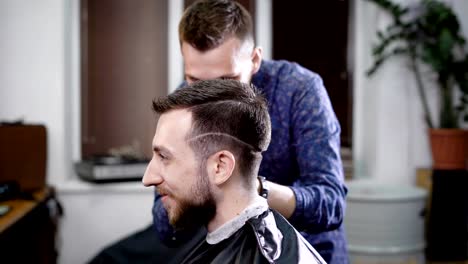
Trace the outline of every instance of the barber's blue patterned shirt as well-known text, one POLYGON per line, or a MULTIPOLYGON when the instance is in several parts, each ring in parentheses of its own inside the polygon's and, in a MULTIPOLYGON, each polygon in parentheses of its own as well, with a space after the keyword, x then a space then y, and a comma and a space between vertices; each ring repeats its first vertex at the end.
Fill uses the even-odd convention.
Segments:
MULTIPOLYGON (((272 137, 268 150, 264 153, 259 174, 266 177, 270 181, 291 187, 296 197, 296 207, 292 216, 288 219, 314 247, 328 263, 348 263, 348 257, 346 247, 344 230, 342 224, 345 211, 345 202, 346 188, 344 184, 342 165, 340 155, 340 128, 321 78, 316 74, 296 64, 285 61, 263 61, 260 70, 253 76, 252 83, 261 90, 268 101, 272 127, 272 137)), ((154 225, 160 236, 166 242, 173 240, 184 240, 183 235, 175 233, 168 223, 167 214, 156 195, 153 211, 154 219, 154 225)))

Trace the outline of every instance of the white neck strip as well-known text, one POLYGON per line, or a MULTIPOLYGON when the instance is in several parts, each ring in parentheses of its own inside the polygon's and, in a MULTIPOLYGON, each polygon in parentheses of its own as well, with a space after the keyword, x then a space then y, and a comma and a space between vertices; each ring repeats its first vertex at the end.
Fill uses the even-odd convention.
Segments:
POLYGON ((258 196, 253 203, 246 207, 239 215, 232 219, 227 222, 212 232, 207 234, 206 241, 210 244, 216 244, 228 238, 242 227, 244 226, 246 221, 252 218, 260 215, 269 209, 268 204, 266 199, 260 196, 258 196))

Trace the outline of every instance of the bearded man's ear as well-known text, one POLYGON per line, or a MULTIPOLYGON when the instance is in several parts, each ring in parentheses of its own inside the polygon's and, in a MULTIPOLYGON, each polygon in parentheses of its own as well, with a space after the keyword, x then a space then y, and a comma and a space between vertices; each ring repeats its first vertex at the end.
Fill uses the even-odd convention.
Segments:
POLYGON ((210 178, 212 184, 221 185, 227 181, 233 174, 236 163, 235 156, 231 152, 226 150, 222 150, 217 152, 209 157, 207 162, 207 166, 208 174, 210 178))

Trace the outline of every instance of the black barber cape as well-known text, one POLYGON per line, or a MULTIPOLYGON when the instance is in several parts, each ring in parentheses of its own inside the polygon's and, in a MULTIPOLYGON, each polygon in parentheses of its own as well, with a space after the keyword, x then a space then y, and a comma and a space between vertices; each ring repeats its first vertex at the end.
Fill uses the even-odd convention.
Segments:
POLYGON ((237 231, 227 238, 215 244, 209 244, 206 239, 201 240, 185 257, 181 263, 200 264, 205 264, 210 263, 215 264, 240 263, 276 263, 280 264, 305 263, 309 264, 320 263, 326 263, 307 241, 294 228, 289 222, 273 209, 269 209, 258 216, 250 219, 237 231))

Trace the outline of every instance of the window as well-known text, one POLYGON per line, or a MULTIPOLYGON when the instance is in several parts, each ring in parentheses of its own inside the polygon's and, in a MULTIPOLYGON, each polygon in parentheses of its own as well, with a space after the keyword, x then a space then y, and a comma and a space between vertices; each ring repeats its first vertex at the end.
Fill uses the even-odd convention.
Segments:
POLYGON ((112 148, 132 147, 139 150, 148 159, 151 155, 151 142, 154 132, 156 121, 151 109, 151 99, 167 94, 167 60, 167 26, 168 20, 167 1, 153 0, 130 1, 124 0, 82 0, 81 5, 81 128, 81 153, 83 159, 99 154, 105 154, 112 148))

